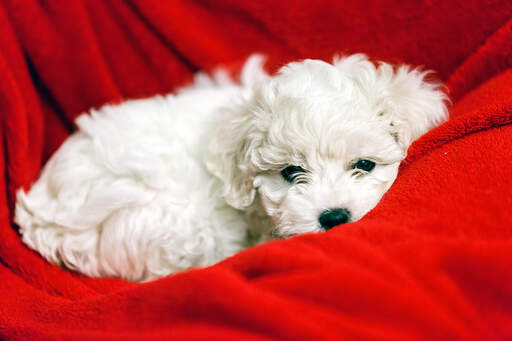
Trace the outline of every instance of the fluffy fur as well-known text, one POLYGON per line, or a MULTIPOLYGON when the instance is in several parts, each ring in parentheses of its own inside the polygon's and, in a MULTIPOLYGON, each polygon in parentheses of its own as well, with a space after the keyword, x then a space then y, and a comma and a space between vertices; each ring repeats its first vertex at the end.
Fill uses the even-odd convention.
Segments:
POLYGON ((243 70, 240 82, 235 82, 221 72, 212 78, 200 73, 193 85, 174 94, 108 105, 77 118, 78 131, 67 140, 45 166, 40 178, 26 194, 22 189, 18 192, 15 218, 25 243, 42 254, 49 261, 91 276, 118 277, 134 281, 149 280, 191 267, 210 265, 256 242, 275 236, 282 237, 323 230, 319 221, 320 214, 328 209, 341 208, 349 212, 349 221, 356 221, 374 207, 396 178, 398 167, 412 141, 447 119, 445 97, 438 84, 425 81, 427 73, 405 66, 394 68, 387 63, 373 64, 362 54, 334 60, 332 64, 316 60, 290 63, 273 76, 267 75, 262 69, 260 56, 250 58, 243 70), (291 182, 285 180, 280 172, 290 164, 305 169, 291 182), (354 167, 358 160, 370 160, 377 165, 369 172, 354 167))

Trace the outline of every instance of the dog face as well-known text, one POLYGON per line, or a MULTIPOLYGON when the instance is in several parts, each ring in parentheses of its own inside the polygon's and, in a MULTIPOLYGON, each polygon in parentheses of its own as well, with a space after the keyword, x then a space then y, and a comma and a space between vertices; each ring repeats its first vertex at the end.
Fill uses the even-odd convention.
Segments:
POLYGON ((360 54, 329 63, 311 60, 286 65, 276 76, 267 78, 252 87, 251 94, 224 112, 223 123, 215 134, 207 162, 209 169, 223 181, 225 198, 230 205, 242 209, 247 208, 258 197, 267 215, 273 219, 276 235, 283 236, 329 229, 337 225, 358 220, 374 207, 396 178, 400 161, 404 158, 411 142, 446 119, 445 96, 436 85, 424 81, 425 74, 404 66, 395 70, 389 64, 381 64, 377 67, 360 54))
POLYGON ((294 138, 285 138, 281 141, 269 141, 267 145, 261 148, 259 166, 261 171, 255 177, 253 182, 267 214, 273 219, 277 234, 288 235, 327 229, 343 223, 357 220, 376 205, 379 200, 395 179, 400 161, 404 157, 404 152, 390 134, 380 125, 357 120, 344 122, 343 118, 332 117, 338 124, 321 124, 318 131, 311 131, 305 121, 304 130, 297 127, 293 128, 294 138))

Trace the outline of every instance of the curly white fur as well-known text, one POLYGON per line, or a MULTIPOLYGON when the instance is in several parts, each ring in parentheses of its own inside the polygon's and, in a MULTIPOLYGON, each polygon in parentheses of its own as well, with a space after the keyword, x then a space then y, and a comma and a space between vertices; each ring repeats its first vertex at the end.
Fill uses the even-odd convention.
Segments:
POLYGON ((262 70, 262 57, 251 57, 242 71, 241 82, 235 82, 221 71, 212 78, 200 73, 193 85, 175 94, 109 105, 80 116, 77 120, 79 130, 68 139, 45 166, 40 178, 26 194, 22 189, 18 193, 15 218, 25 243, 42 254, 49 261, 91 276, 118 277, 136 281, 148 280, 191 267, 210 265, 250 245, 251 240, 265 240, 269 235, 286 236, 322 230, 318 216, 327 209, 342 208, 350 212, 350 221, 357 220, 374 207, 395 179, 399 165, 412 141, 447 118, 444 95, 438 85, 424 81, 426 73, 404 66, 395 68, 385 63, 375 65, 362 54, 334 60, 331 64, 316 59, 288 64, 272 77, 262 70), (301 166, 305 171, 297 183, 286 182, 280 172, 289 165, 301 166), (353 169, 354 163, 362 159, 374 161, 375 167, 370 173, 353 169))

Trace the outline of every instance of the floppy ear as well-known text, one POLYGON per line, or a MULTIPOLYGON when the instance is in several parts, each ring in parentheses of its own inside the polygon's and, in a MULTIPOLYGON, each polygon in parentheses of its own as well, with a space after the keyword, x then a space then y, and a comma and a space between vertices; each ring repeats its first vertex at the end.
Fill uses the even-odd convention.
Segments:
POLYGON ((217 126, 213 129, 206 155, 206 165, 209 171, 219 178, 223 184, 222 192, 225 199, 228 204, 238 209, 243 209, 252 204, 256 193, 253 182, 257 169, 252 161, 255 156, 255 152, 261 142, 261 138, 259 133, 255 131, 253 116, 248 105, 239 104, 223 111, 220 118, 217 122, 217 126))
POLYGON ((430 73, 429 71, 423 72, 416 69, 412 69, 408 66, 401 66, 394 70, 392 66, 382 62, 377 69, 377 79, 380 84, 381 103, 384 110, 377 114, 388 121, 390 132, 405 151, 412 142, 431 129, 446 121, 448 116, 446 104, 449 98, 441 91, 442 83, 430 82, 425 79, 430 73))
POLYGON ((236 209, 243 209, 251 205, 255 197, 256 192, 253 181, 258 169, 254 163, 257 149, 261 144, 263 133, 258 127, 254 113, 256 109, 252 102, 254 91, 261 83, 270 77, 263 68, 265 59, 263 55, 255 54, 248 58, 240 73, 240 82, 244 90, 239 102, 231 103, 228 108, 221 110, 213 128, 206 153, 206 165, 209 171, 220 179, 223 184, 222 190, 225 201, 236 209))

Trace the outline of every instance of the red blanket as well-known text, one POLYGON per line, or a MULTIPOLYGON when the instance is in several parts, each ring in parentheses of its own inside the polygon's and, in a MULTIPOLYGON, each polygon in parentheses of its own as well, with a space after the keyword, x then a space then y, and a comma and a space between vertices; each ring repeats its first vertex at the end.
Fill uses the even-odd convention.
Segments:
POLYGON ((288 340, 370 339, 375 340, 502 340, 512 338, 512 6, 512 1, 396 1, 350 2, 340 1, 258 1, 246 0, 177 1, 23 0, 0 1, 0 89, 2 193, 0 204, 0 339, 69 339, 288 340), (37 177, 43 163, 73 129, 73 118, 90 107, 113 101, 168 92, 189 81, 193 72, 223 64, 236 68, 247 55, 256 50, 268 54, 271 70, 288 60, 308 57, 328 59, 335 53, 363 52, 375 59, 421 65, 434 70, 447 85, 453 101, 450 121, 419 139, 411 148, 396 182, 377 207, 361 221, 320 234, 306 235, 249 249, 213 267, 186 272, 144 284, 105 279, 91 279, 53 267, 23 245, 11 221, 14 192, 20 186, 28 187, 37 177))

